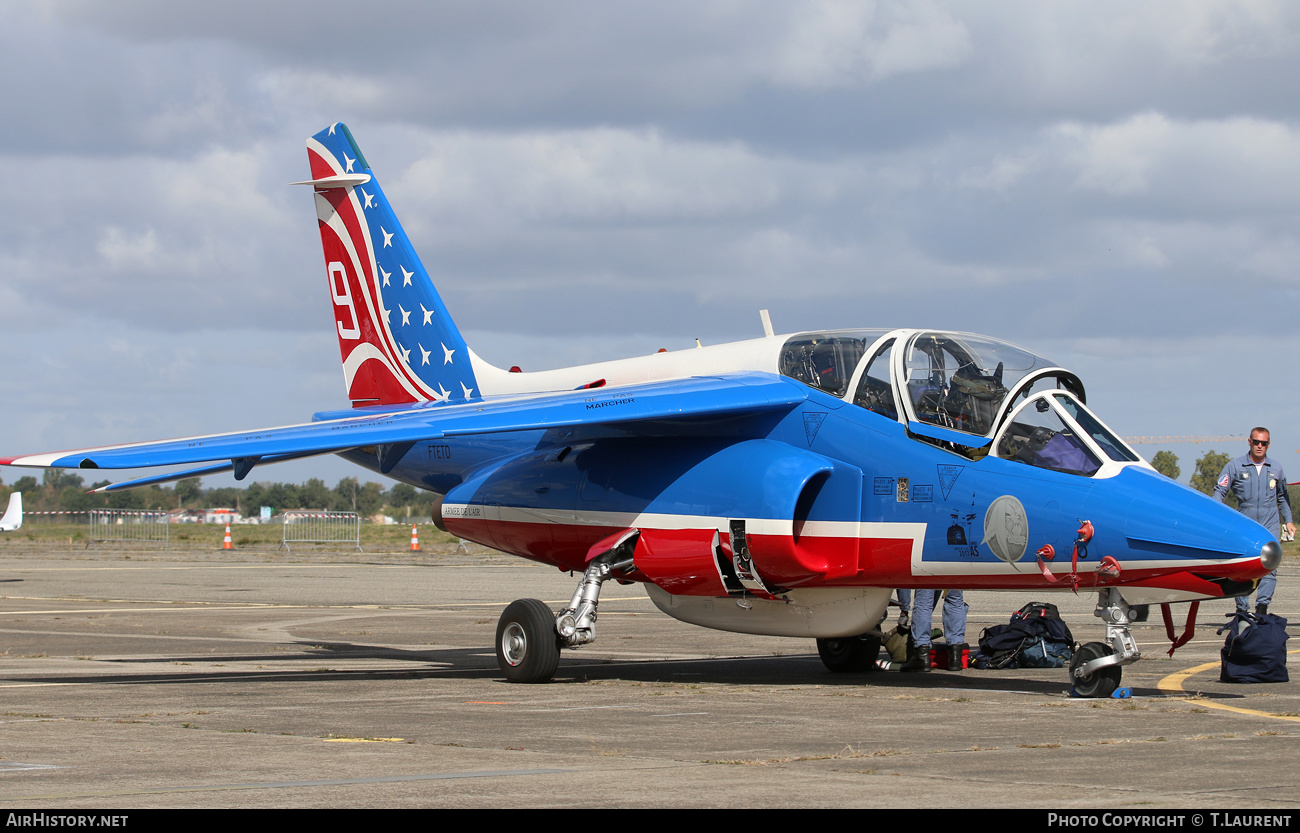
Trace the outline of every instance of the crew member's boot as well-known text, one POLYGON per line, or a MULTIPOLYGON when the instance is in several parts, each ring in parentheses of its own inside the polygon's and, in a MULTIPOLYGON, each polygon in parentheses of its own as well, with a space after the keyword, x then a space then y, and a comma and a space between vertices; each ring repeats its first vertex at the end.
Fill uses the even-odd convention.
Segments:
POLYGON ((912 671, 929 672, 931 669, 931 645, 925 644, 913 646, 913 652, 904 665, 902 670, 907 671, 912 671))

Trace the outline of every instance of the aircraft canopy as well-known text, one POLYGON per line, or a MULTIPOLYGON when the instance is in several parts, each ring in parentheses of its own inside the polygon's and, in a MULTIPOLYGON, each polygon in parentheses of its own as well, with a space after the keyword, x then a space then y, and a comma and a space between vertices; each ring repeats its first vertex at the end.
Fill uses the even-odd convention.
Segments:
POLYGON ((975 458, 994 451, 997 456, 1070 473, 1093 475, 1111 462, 1134 462, 1140 459, 1086 408, 1084 387, 1075 374, 1012 343, 980 335, 953 332, 902 330, 844 330, 799 334, 787 339, 780 358, 782 374, 906 425, 912 436, 975 458))

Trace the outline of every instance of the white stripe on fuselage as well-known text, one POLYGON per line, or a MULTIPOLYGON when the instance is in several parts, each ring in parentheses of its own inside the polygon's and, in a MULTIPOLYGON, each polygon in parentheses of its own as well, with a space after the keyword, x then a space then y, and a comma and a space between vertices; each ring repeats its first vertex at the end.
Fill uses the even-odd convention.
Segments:
MULTIPOLYGON (((463 512, 467 509, 494 510, 493 519, 505 522, 535 522, 576 526, 655 529, 662 530, 704 529, 729 530, 730 517, 647 512, 573 511, 524 507, 488 506, 483 504, 445 503, 444 514, 463 512)), ((809 521, 803 525, 801 534, 819 537, 908 539, 920 542, 924 536, 925 523, 809 521)), ((746 519, 746 530, 756 534, 789 536, 793 534, 793 521, 786 519, 746 519)), ((474 517, 488 517, 481 514, 474 517)))
MULTIPOLYGON (((565 526, 661 530, 714 529, 729 534, 731 517, 661 513, 585 511, 578 513, 564 510, 448 503, 443 506, 444 517, 507 523, 544 523, 565 526)), ((925 523, 809 521, 802 526, 801 537, 828 538, 857 538, 864 541, 907 540, 911 542, 910 572, 915 576, 1002 576, 1016 574, 1037 575, 1041 573, 1035 560, 1026 559, 1013 563, 998 561, 965 562, 925 559, 924 552, 925 523)), ((793 521, 780 519, 745 519, 747 534, 789 536, 793 535, 793 521)), ((1225 565, 1250 561, 1250 556, 1232 559, 1179 559, 1176 564, 1183 569, 1225 565)), ((1125 559, 1121 566, 1128 570, 1169 569, 1170 560, 1143 560, 1125 559)), ((1069 575, 1072 564, 1067 560, 1047 565, 1053 575, 1069 575)))

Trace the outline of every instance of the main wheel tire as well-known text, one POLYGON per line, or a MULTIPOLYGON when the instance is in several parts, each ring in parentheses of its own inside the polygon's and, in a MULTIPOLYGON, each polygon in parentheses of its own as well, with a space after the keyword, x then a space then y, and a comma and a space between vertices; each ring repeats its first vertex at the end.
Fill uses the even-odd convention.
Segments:
POLYGON ((1070 674, 1074 689, 1080 696, 1090 698, 1100 698, 1109 697, 1119 685, 1122 677, 1122 669, 1119 665, 1105 666, 1082 678, 1075 675, 1075 670, 1091 660, 1113 655, 1114 651, 1109 645, 1098 642, 1091 642, 1082 646, 1073 654, 1070 664, 1070 674))
POLYGON ((560 651, 558 634, 555 629, 555 616, 545 603, 536 599, 522 599, 511 603, 500 617, 496 631, 496 652, 499 666, 507 681, 515 683, 540 683, 549 681, 557 670, 560 651))
POLYGON ((836 638, 817 638, 816 642, 819 655, 823 663, 828 670, 835 673, 858 673, 874 671, 881 646, 880 636, 863 636, 836 638))

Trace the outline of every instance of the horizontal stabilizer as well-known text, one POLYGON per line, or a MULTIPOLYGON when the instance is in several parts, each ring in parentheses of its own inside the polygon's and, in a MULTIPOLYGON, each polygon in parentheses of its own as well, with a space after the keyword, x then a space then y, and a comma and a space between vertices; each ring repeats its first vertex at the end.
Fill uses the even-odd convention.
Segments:
POLYGON ((393 408, 351 410, 342 415, 322 414, 315 422, 257 430, 15 457, 0 457, 0 465, 94 469, 114 469, 193 464, 256 457, 285 458, 457 436, 581 426, 614 425, 666 419, 714 419, 727 415, 788 410, 806 399, 809 389, 792 380, 771 374, 753 372, 646 383, 621 387, 496 397, 474 401, 419 403, 393 408))
POLYGON ((347 187, 353 187, 366 184, 371 181, 371 175, 363 173, 346 173, 309 180, 289 183, 291 185, 309 185, 319 189, 327 189, 347 187))

